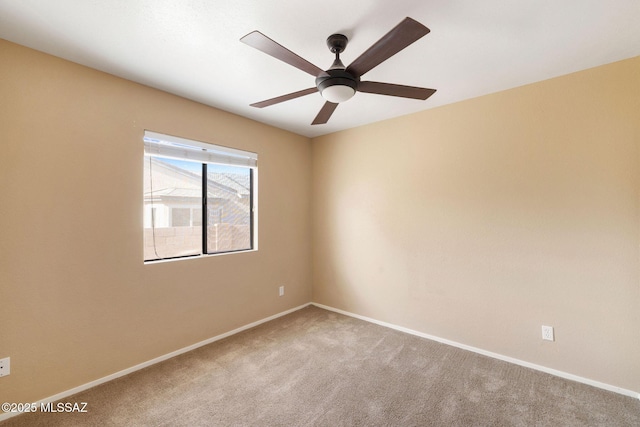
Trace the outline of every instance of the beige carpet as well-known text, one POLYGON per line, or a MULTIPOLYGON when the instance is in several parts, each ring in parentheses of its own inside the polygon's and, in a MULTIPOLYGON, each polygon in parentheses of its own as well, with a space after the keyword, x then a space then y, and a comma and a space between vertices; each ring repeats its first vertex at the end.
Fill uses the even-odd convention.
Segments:
POLYGON ((87 402, 88 413, 25 414, 5 421, 0 426, 278 426, 640 426, 640 404, 638 400, 559 378, 313 307, 308 307, 284 317, 65 399, 64 402, 87 402))

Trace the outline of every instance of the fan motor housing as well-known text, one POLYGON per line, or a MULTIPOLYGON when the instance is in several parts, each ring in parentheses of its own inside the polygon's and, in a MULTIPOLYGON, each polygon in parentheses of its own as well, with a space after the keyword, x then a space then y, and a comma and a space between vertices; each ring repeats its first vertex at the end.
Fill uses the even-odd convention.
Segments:
POLYGON ((344 70, 340 69, 330 69, 325 72, 329 75, 322 75, 317 77, 315 81, 317 88, 321 93, 325 88, 336 85, 341 85, 350 87, 356 92, 360 80, 344 70))

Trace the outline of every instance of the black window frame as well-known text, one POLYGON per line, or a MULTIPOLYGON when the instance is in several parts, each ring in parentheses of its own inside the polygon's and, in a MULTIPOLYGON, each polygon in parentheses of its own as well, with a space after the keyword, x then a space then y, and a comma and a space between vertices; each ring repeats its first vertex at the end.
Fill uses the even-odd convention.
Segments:
POLYGON ((187 256, 188 257, 207 255, 212 255, 241 252, 249 251, 253 250, 255 245, 254 240, 254 211, 253 207, 254 203, 254 168, 248 167, 249 171, 249 219, 250 223, 249 238, 250 247, 241 249, 226 251, 208 252, 208 196, 207 198, 208 190, 208 163, 202 163, 202 248, 202 254, 187 256))

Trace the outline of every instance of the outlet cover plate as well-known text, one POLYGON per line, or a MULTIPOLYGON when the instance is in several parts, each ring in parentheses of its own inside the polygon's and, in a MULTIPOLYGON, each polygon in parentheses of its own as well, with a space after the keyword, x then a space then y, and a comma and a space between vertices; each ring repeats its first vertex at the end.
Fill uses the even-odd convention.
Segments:
POLYGON ((543 324, 542 329, 542 338, 543 340, 554 341, 554 330, 552 326, 544 326, 543 324))
POLYGON ((10 357, 8 357, 0 359, 0 377, 7 376, 10 374, 10 357))

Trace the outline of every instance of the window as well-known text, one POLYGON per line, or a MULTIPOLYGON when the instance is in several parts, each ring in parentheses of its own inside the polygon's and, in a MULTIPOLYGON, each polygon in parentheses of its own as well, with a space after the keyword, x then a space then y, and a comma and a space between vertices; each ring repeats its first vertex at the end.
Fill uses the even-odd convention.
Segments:
POLYGON ((151 261, 249 250, 254 249, 255 205, 255 193, 257 169, 257 154, 215 145, 145 131, 144 144, 145 148, 144 167, 144 261, 151 261))

